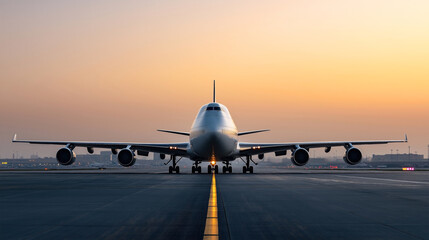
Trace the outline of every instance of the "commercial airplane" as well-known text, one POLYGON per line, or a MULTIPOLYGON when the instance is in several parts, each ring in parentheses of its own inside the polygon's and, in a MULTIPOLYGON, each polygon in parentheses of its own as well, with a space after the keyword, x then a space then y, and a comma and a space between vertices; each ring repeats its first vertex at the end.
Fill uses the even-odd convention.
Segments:
POLYGON ((75 147, 86 147, 88 152, 92 154, 95 148, 106 148, 111 150, 117 157, 119 164, 125 167, 131 167, 136 161, 136 155, 148 156, 149 152, 159 153, 163 160, 168 154, 171 158, 166 164, 172 163, 169 167, 169 173, 180 172, 178 162, 183 158, 188 158, 193 162, 192 173, 201 173, 201 162, 210 162, 207 168, 208 173, 219 171, 218 162, 223 164, 222 173, 232 172, 231 162, 237 159, 242 159, 245 163, 242 169, 243 173, 254 173, 251 164, 258 165, 251 157, 257 155, 259 159, 263 159, 265 153, 274 152, 275 156, 287 155, 287 151, 291 151, 291 162, 298 166, 304 166, 309 160, 309 148, 325 148, 326 154, 334 147, 341 146, 345 148, 344 161, 351 165, 358 164, 362 158, 362 152, 354 146, 361 145, 408 142, 406 134, 404 140, 351 141, 309 142, 267 143, 255 143, 239 142, 238 136, 268 131, 268 129, 242 132, 238 131, 227 108, 223 105, 216 102, 214 81, 213 92, 213 102, 202 106, 195 119, 190 132, 184 132, 165 130, 157 130, 163 132, 188 136, 190 141, 179 143, 164 143, 160 144, 152 143, 101 142, 75 141, 51 141, 29 140, 18 140, 14 135, 13 142, 36 144, 65 145, 56 153, 56 159, 60 165, 72 165, 77 157, 73 151, 75 147))

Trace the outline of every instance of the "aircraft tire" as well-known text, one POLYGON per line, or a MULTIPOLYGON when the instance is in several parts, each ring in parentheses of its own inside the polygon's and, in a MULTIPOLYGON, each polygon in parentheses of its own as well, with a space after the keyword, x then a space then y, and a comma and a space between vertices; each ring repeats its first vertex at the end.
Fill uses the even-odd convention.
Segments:
POLYGON ((180 173, 180 169, 179 166, 176 166, 176 170, 175 168, 176 173, 180 173))
POLYGON ((222 169, 222 173, 225 173, 226 171, 226 166, 223 166, 222 169))
POLYGON ((219 172, 218 165, 215 165, 215 174, 219 174, 217 173, 219 172))
POLYGON ((170 175, 173 171, 173 167, 171 166, 169 166, 169 173, 170 175))
POLYGON ((197 169, 198 173, 201 173, 202 171, 201 165, 200 167, 199 165, 197 169))
POLYGON ((243 166, 243 173, 246 173, 247 171, 247 170, 246 166, 243 166))
POLYGON ((249 169, 249 171, 252 175, 253 173, 253 166, 250 166, 249 169))
POLYGON ((210 174, 212 169, 211 170, 211 165, 208 165, 207 171, 208 169, 208 174, 210 174))
POLYGON ((232 166, 229 166, 228 168, 228 172, 231 173, 232 173, 232 166))
POLYGON ((195 166, 192 166, 192 172, 194 175, 196 168, 195 170, 195 166))

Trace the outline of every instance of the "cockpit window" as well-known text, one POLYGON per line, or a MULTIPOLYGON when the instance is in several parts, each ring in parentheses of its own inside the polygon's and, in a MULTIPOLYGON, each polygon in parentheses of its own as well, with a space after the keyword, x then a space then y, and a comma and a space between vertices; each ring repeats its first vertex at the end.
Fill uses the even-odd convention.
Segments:
POLYGON ((217 111, 221 111, 221 108, 219 107, 207 107, 206 110, 208 111, 213 110, 217 111))

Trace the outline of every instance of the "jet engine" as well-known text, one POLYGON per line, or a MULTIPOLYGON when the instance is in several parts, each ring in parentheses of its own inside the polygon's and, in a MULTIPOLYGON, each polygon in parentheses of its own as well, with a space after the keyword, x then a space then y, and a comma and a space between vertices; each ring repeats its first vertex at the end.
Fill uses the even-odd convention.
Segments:
POLYGON ((120 152, 118 154, 118 160, 119 164, 125 167, 129 167, 133 165, 135 165, 134 164, 136 160, 134 152, 128 148, 127 148, 120 150, 120 152))
POLYGON ((350 147, 348 148, 347 149, 344 158, 344 160, 347 164, 354 165, 358 164, 362 159, 362 154, 360 150, 354 147, 350 147))
POLYGON ((70 165, 74 163, 76 159, 76 154, 70 148, 66 147, 64 147, 59 150, 56 155, 56 158, 59 164, 64 165, 70 165))
POLYGON ((309 154, 307 150, 303 148, 298 148, 292 152, 292 156, 291 159, 293 164, 297 166, 304 166, 309 160, 309 154))

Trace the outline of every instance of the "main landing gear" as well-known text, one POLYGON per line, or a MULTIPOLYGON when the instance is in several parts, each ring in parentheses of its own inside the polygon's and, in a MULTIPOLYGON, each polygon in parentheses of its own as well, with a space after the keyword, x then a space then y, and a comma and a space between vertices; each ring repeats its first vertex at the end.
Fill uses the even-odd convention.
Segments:
POLYGON ((246 166, 243 166, 243 173, 248 173, 246 172, 253 173, 253 166, 250 166, 250 161, 251 161, 255 164, 258 164, 254 162, 251 159, 251 156, 246 156, 246 160, 245 162, 246 166))
POLYGON ((164 164, 167 165, 171 160, 172 162, 172 166, 169 166, 169 174, 172 174, 173 172, 180 173, 180 169, 178 165, 177 167, 177 163, 182 159, 180 157, 180 159, 176 161, 176 156, 172 155, 169 161, 166 163, 164 164))
POLYGON ((208 172, 207 170, 208 174, 212 173, 212 170, 214 170, 215 174, 219 174, 217 173, 219 172, 218 165, 215 165, 213 168, 212 165, 209 164, 207 168, 208 172))
POLYGON ((253 173, 253 166, 248 166, 250 167, 244 166, 243 167, 243 173, 250 172, 248 173, 253 173))
POLYGON ((199 172, 197 173, 201 173, 202 171, 202 170, 201 166, 197 166, 202 162, 195 161, 194 166, 192 166, 192 173, 199 172))
POLYGON ((169 167, 169 174, 174 173, 172 172, 180 173, 180 169, 179 166, 174 166, 176 167, 170 166, 169 167))
POLYGON ((222 162, 226 164, 226 166, 223 166, 222 169, 222 173, 228 173, 226 172, 232 173, 232 165, 231 167, 229 161, 225 161, 227 162, 222 162))

